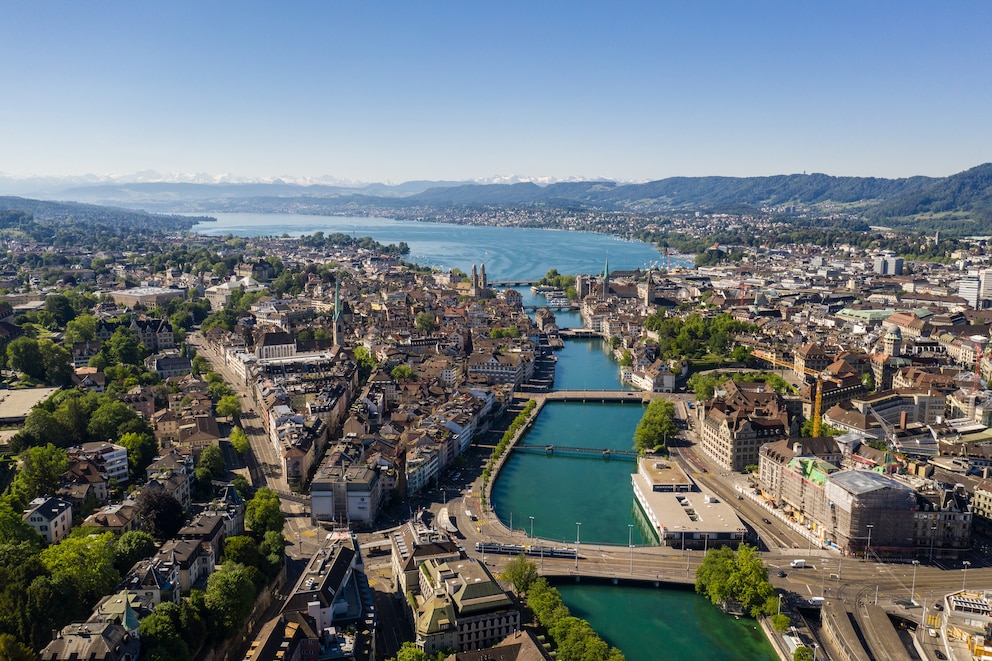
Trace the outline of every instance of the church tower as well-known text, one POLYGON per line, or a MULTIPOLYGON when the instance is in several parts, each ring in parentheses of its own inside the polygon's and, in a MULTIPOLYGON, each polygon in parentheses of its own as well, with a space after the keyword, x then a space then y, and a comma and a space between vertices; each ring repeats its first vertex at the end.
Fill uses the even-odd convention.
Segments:
POLYGON ((610 286, 610 281, 609 276, 610 274, 608 262, 608 254, 607 254, 604 271, 603 278, 603 285, 602 300, 605 302, 608 298, 610 286))

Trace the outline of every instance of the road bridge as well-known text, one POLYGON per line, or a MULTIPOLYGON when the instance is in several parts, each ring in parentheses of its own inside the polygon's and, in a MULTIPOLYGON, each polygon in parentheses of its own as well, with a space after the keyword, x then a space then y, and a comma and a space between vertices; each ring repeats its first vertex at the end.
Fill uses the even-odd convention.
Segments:
POLYGON ((522 306, 525 311, 533 312, 544 309, 544 310, 565 311, 576 311, 580 309, 580 306, 575 304, 547 304, 543 305, 524 305, 522 306))
POLYGON ((501 280, 495 281, 491 280, 487 282, 490 287, 503 287, 526 286, 530 286, 535 285, 537 281, 531 280, 501 280))
POLYGON ((647 401, 663 394, 638 391, 608 390, 559 390, 545 393, 529 393, 519 392, 515 394, 519 397, 534 399, 539 403, 553 401, 636 402, 647 401))

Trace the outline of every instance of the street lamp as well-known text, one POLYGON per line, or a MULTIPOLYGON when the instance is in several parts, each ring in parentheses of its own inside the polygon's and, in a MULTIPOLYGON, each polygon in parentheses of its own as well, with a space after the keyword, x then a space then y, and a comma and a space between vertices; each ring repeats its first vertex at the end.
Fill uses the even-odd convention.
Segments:
POLYGON ((933 559, 934 545, 936 537, 937 525, 931 525, 931 538, 929 558, 929 563, 931 564, 933 563, 933 559))
POLYGON ((576 573, 578 570, 578 556, 580 540, 580 530, 581 522, 576 522, 577 530, 576 540, 575 555, 575 567, 576 573))
POLYGON ((870 553, 870 549, 872 530, 874 526, 873 524, 868 524, 866 527, 868 531, 867 540, 867 544, 865 554, 865 561, 869 560, 870 553))
POLYGON ((628 524, 628 544, 630 556, 630 565, 629 572, 631 576, 632 574, 633 547, 632 540, 632 532, 633 524, 628 524))
POLYGON ((781 591, 778 595, 778 609, 777 614, 781 615, 781 608, 782 594, 781 591))
POLYGON ((824 560, 821 564, 821 597, 824 596, 824 585, 825 571, 828 563, 824 560))
POLYGON ((967 570, 970 565, 970 561, 965 560, 962 564, 963 564, 963 572, 962 589, 962 593, 965 589, 966 583, 966 574, 967 570))
POLYGON ((914 568, 912 584, 910 598, 910 603, 915 605, 915 587, 916 575, 917 569, 920 563, 919 561, 914 559, 912 562, 914 568))
POLYGON ((529 516, 530 522, 530 536, 533 540, 534 536, 533 528, 534 524, 534 516, 529 516))

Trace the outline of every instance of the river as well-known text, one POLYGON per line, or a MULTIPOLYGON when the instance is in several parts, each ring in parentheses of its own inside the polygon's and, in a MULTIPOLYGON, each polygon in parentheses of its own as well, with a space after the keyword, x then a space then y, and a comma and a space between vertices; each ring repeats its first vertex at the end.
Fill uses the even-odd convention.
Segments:
MULTIPOLYGON (((534 280, 553 267, 566 274, 601 272, 608 257, 611 270, 651 267, 662 259, 652 246, 591 233, 406 222, 387 219, 239 213, 214 215, 218 222, 198 224, 193 230, 208 235, 271 236, 343 232, 357 237, 369 236, 383 244, 406 242, 412 251, 405 259, 424 265, 470 271, 473 265, 485 263, 490 280, 534 280)), ((630 661, 652 661, 656 659, 758 661, 777 658, 753 620, 727 617, 701 597, 687 590, 608 586, 582 583, 559 585, 564 600, 574 614, 587 620, 609 643, 620 648, 630 661)), ((528 532, 533 515, 533 534, 552 540, 575 541, 626 544, 630 534, 636 544, 656 542, 640 527, 629 481, 633 462, 516 453, 493 485, 493 505, 503 522, 528 532)), ((639 404, 554 403, 547 405, 524 442, 582 447, 628 449, 643 409, 639 404)), ((573 340, 557 353, 556 389, 621 389, 617 365, 603 349, 603 340, 573 340)), ((582 326, 577 312, 556 314, 560 327, 582 326)), ((525 288, 519 288, 527 304, 544 302, 525 288)), ((673 258, 673 265, 689 266, 689 258, 673 258)))

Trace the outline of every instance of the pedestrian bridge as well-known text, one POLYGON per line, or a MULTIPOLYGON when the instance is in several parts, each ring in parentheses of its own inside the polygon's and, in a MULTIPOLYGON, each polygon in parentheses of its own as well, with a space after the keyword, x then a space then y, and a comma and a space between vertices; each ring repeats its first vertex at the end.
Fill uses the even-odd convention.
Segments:
POLYGON ((661 393, 654 393, 639 391, 607 390, 561 390, 544 393, 517 393, 518 396, 534 399, 540 403, 550 401, 574 401, 615 402, 639 402, 648 401, 661 393))
POLYGON ((632 450, 619 450, 607 448, 601 449, 552 445, 538 446, 514 445, 511 451, 534 454, 543 454, 547 456, 557 455, 591 457, 600 457, 604 459, 618 458, 628 460, 636 460, 638 453, 632 450))

